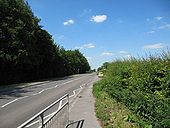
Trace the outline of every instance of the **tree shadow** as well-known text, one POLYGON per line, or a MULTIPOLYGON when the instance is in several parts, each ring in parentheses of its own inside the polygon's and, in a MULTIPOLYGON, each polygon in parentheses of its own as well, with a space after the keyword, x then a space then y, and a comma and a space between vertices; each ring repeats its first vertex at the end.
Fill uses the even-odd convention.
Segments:
POLYGON ((35 85, 38 85, 48 83, 60 80, 64 80, 72 78, 74 78, 74 76, 66 76, 64 77, 60 77, 48 79, 43 79, 38 81, 34 81, 31 83, 37 82, 41 82, 39 83, 30 85, 27 86, 28 83, 24 83, 12 85, 8 85, 7 87, 0 88, 0 99, 11 99, 9 98, 13 97, 17 98, 22 97, 26 95, 26 93, 35 91, 33 90, 34 87, 34 89, 39 87, 35 85), (31 87, 32 89, 28 89, 31 87), (27 85, 24 87, 22 86, 27 85), (40 83, 43 82, 44 81, 44 83, 40 83), (46 81, 48 82, 45 82, 46 81))
POLYGON ((29 90, 25 88, 21 87, 12 87, 10 88, 0 89, 0 99, 10 99, 10 97, 14 97, 17 98, 25 96, 26 93, 31 92, 34 90, 29 90))

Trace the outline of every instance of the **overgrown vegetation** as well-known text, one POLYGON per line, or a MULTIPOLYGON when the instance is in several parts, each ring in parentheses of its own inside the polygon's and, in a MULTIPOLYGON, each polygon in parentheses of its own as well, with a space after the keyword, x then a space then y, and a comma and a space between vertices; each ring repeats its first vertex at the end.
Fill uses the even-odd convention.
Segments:
POLYGON ((97 85, 101 83, 100 82, 96 84, 93 90, 93 92, 96 98, 96 105, 95 103, 96 109, 96 114, 98 118, 99 118, 101 122, 101 126, 104 128, 139 128, 138 124, 133 122, 130 122, 129 119, 129 115, 133 114, 123 105, 119 103, 115 100, 110 97, 107 93, 102 91, 102 89, 97 85))
MULTIPOLYGON (((94 86, 94 92, 96 93, 99 91, 107 94, 114 100, 125 105, 127 107, 134 113, 130 114, 128 118, 129 121, 138 123, 140 127, 151 128, 170 128, 170 52, 164 52, 160 57, 151 56, 145 60, 145 58, 139 59, 132 58, 128 60, 118 61, 113 62, 107 65, 107 68, 105 68, 105 74, 103 79, 99 83, 94 86)), ((109 114, 109 112, 106 113, 109 114)))
POLYGON ((77 73, 83 73, 91 69, 88 63, 86 58, 77 50, 66 50, 55 43, 51 35, 47 31, 42 29, 43 28, 39 24, 40 19, 35 16, 34 15, 29 6, 24 0, 0 0, 0 85, 27 81, 44 78, 55 77, 69 75, 77 73))

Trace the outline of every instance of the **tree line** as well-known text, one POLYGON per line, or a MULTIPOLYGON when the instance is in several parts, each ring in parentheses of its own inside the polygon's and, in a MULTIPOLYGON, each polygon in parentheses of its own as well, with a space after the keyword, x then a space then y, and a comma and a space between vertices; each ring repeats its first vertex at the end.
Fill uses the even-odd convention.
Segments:
POLYGON ((34 15, 28 3, 23 0, 0 0, 0 85, 5 84, 15 83, 28 81, 38 79, 54 77, 59 77, 79 73, 84 73, 90 69, 89 63, 82 53, 78 50, 66 50, 55 43, 50 34, 39 25, 40 19, 34 15))

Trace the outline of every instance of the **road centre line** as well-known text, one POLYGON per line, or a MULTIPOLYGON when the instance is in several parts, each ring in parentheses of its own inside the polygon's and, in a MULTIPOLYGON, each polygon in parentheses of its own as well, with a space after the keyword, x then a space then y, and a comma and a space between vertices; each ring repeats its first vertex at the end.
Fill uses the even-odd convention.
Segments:
POLYGON ((18 100, 19 99, 15 99, 1 106, 1 108, 3 108, 12 103, 18 100))
POLYGON ((44 89, 37 93, 29 95, 30 96, 25 96, 20 98, 15 99, 1 106, 1 108, 3 108, 17 101, 28 97, 31 96, 35 96, 42 93, 43 92, 50 89, 56 88, 60 85, 64 85, 72 82, 77 80, 81 79, 81 77, 73 80, 71 80, 66 82, 55 86, 53 87, 48 88, 44 89))

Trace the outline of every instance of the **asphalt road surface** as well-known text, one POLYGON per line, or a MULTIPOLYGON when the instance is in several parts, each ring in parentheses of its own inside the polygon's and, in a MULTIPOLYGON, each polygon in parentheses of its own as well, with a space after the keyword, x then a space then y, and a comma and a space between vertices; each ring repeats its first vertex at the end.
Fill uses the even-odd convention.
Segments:
POLYGON ((67 93, 72 96, 74 90, 75 90, 88 83, 93 81, 95 79, 96 75, 95 73, 92 74, 85 74, 75 75, 68 77, 41 82, 37 82, 26 84, 22 84, 16 87, 12 87, 7 89, 0 89, 0 128, 16 128, 34 115, 67 93))

